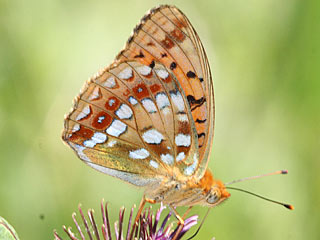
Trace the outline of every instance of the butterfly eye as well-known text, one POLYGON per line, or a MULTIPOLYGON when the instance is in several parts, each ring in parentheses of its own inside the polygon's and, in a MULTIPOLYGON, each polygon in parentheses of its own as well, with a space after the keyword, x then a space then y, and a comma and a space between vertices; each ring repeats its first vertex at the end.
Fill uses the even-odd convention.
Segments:
POLYGON ((217 193, 215 192, 212 193, 211 192, 207 199, 207 201, 210 205, 211 204, 215 203, 218 199, 217 193))

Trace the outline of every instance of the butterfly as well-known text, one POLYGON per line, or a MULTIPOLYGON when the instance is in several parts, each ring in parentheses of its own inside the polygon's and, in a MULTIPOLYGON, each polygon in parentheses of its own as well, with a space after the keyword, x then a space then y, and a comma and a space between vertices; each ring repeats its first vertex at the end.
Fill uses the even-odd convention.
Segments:
MULTIPOLYGON (((163 5, 149 11, 135 28, 125 47, 116 57, 113 63, 88 81, 75 99, 72 111, 65 117, 63 139, 87 165, 99 171, 145 189, 144 202, 157 203, 161 202, 169 206, 175 211, 174 207, 201 205, 213 207, 228 199, 230 195, 221 181, 215 179, 207 167, 210 154, 214 130, 214 98, 212 78, 206 53, 198 35, 188 19, 179 9, 173 6, 163 5)), ((183 222, 182 218, 175 212, 179 220, 183 222)))

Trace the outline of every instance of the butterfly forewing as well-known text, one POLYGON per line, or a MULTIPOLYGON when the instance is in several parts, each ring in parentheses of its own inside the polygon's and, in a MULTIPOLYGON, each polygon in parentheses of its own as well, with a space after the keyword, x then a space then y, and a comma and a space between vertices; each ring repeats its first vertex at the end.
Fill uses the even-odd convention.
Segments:
POLYGON ((214 111, 214 103, 210 69, 204 49, 198 36, 186 16, 175 7, 167 6, 161 6, 150 11, 141 21, 128 41, 124 50, 119 53, 114 62, 86 84, 80 94, 75 101, 73 109, 65 119, 65 129, 63 133, 63 140, 67 142, 82 160, 92 167, 100 171, 139 186, 145 186, 157 182, 176 180, 182 182, 193 176, 199 180, 203 175, 207 166, 208 156, 213 135, 214 111))
POLYGON ((152 64, 155 61, 159 61, 168 69, 170 69, 178 81, 186 97, 191 113, 192 118, 197 134, 199 150, 199 162, 198 170, 195 174, 196 177, 201 178, 206 168, 213 135, 214 115, 214 105, 213 92, 210 69, 206 55, 201 42, 196 32, 185 15, 181 11, 174 7, 170 6, 161 6, 152 10, 147 15, 142 18, 141 22, 135 29, 133 34, 129 39, 125 49, 117 56, 117 60, 132 59, 148 65, 152 64))

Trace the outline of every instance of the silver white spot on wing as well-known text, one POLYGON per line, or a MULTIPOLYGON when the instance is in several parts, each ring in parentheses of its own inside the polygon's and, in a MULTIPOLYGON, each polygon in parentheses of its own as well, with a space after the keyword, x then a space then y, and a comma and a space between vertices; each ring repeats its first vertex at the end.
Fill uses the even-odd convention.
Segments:
POLYGON ((79 125, 78 123, 74 125, 72 129, 72 133, 76 132, 80 130, 80 123, 79 125))
POLYGON ((127 125, 124 123, 118 120, 114 119, 111 124, 107 129, 106 131, 109 135, 113 136, 118 137, 122 134, 127 130, 127 125))
POLYGON ((193 174, 198 164, 198 157, 195 153, 194 155, 194 159, 193 163, 189 166, 185 168, 184 173, 184 174, 189 176, 193 174))
POLYGON ((118 141, 112 140, 108 142, 108 147, 113 147, 117 142, 118 141))
POLYGON ((164 140, 164 136, 158 131, 155 129, 150 129, 143 133, 142 137, 145 142, 149 144, 159 144, 164 140))
POLYGON ((97 143, 104 143, 107 139, 107 135, 103 133, 99 132, 95 132, 91 139, 97 143))
POLYGON ((102 116, 98 117, 98 118, 97 122, 99 123, 103 123, 102 122, 105 118, 105 116, 102 116))
POLYGON ((181 93, 178 90, 176 93, 172 92, 170 93, 173 104, 175 105, 179 112, 184 112, 185 110, 185 104, 182 97, 181 93))
POLYGON ((145 98, 141 101, 144 107, 149 113, 153 113, 157 112, 157 110, 156 106, 153 101, 149 98, 145 98))
POLYGON ((168 165, 172 165, 174 161, 174 159, 172 155, 167 153, 168 154, 161 154, 161 155, 160 157, 163 162, 168 165))
POLYGON ((129 100, 130 104, 135 105, 139 102, 133 97, 131 96, 130 95, 129 100))
POLYGON ((185 153, 184 152, 180 152, 177 156, 176 158, 176 162, 182 161, 185 157, 185 153))
POLYGON ((152 160, 150 160, 149 164, 151 165, 149 166, 153 166, 152 167, 157 169, 159 166, 159 165, 156 161, 152 160))
POLYGON ((116 86, 116 82, 114 76, 112 76, 108 78, 103 84, 103 86, 110 88, 114 88, 116 86))
POLYGON ((91 139, 84 141, 83 145, 84 144, 87 147, 93 148, 96 144, 100 143, 104 143, 107 139, 107 135, 99 132, 95 132, 93 136, 92 135, 91 139))
POLYGON ((145 66, 138 67, 137 70, 141 75, 146 76, 150 74, 152 69, 148 66, 145 65, 145 66))
POLYGON ((175 138, 175 142, 177 146, 180 146, 189 147, 191 143, 191 137, 190 135, 180 134, 182 133, 178 134, 175 138))
POLYGON ((108 105, 111 107, 115 104, 116 100, 112 98, 108 101, 108 105))
POLYGON ((165 79, 169 76, 169 74, 166 70, 162 69, 158 69, 156 70, 155 70, 157 74, 160 78, 165 79))
POLYGON ((137 150, 131 151, 129 153, 129 157, 133 159, 144 159, 148 157, 149 157, 150 154, 146 149, 142 148, 137 150))
POLYGON ((119 78, 125 80, 130 79, 133 75, 132 69, 129 67, 126 68, 119 73, 118 76, 119 78))
POLYGON ((178 114, 177 116, 179 121, 182 122, 189 122, 187 115, 188 114, 183 114, 185 113, 181 114, 178 114))
POLYGON ((89 105, 87 105, 87 107, 86 105, 78 115, 76 118, 77 122, 78 121, 88 116, 91 112, 89 105))
POLYGON ((157 94, 156 97, 156 101, 159 109, 161 110, 171 105, 170 104, 168 97, 167 96, 167 95, 162 92, 161 92, 157 94))
POLYGON ((166 115, 172 112, 170 110, 169 108, 165 108, 160 111, 165 115, 166 115))
POLYGON ((121 119, 130 119, 133 115, 133 113, 130 107, 126 104, 121 104, 117 111, 114 113, 121 119))
POLYGON ((97 85, 97 88, 96 86, 89 97, 89 99, 90 101, 95 100, 101 97, 100 90, 100 89, 97 85))

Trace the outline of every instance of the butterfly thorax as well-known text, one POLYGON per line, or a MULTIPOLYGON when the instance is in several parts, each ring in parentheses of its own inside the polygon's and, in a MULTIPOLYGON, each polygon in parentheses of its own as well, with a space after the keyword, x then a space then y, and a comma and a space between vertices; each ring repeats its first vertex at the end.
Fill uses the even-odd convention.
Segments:
POLYGON ((177 179, 164 180, 158 185, 151 188, 146 188, 146 193, 147 197, 152 199, 156 202, 161 202, 173 206, 186 206, 201 205, 213 207, 219 204, 231 196, 226 190, 224 184, 219 180, 214 180, 212 173, 207 169, 205 173, 201 179, 197 181, 195 178, 191 178, 186 181, 177 180, 177 179))

